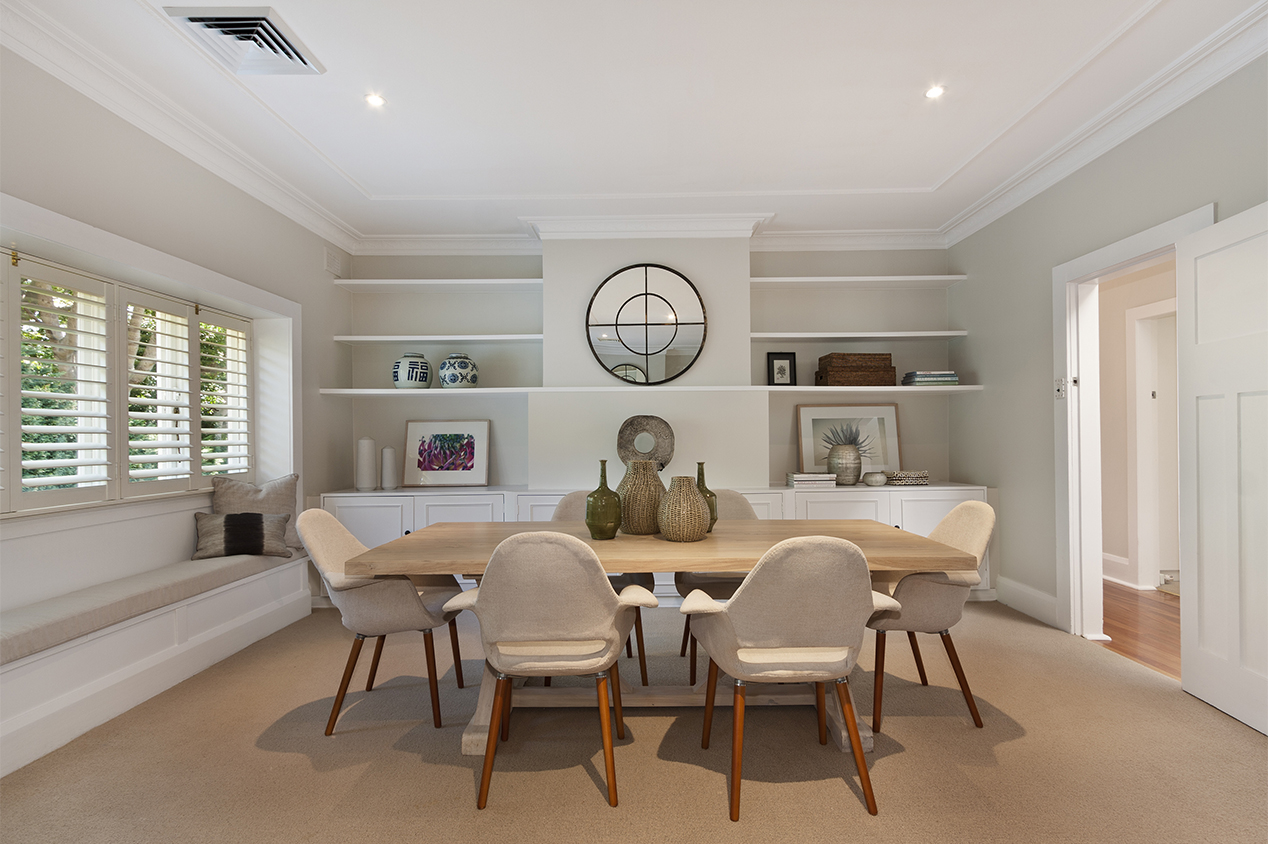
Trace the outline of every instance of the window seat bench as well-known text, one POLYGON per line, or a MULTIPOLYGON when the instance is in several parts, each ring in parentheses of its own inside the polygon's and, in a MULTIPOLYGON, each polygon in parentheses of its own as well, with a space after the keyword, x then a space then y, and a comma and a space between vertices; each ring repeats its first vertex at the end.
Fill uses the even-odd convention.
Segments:
POLYGON ((181 561, 2 612, 0 623, 0 776, 11 772, 256 641, 309 614, 311 607, 307 555, 293 549, 290 557, 243 555, 181 561))

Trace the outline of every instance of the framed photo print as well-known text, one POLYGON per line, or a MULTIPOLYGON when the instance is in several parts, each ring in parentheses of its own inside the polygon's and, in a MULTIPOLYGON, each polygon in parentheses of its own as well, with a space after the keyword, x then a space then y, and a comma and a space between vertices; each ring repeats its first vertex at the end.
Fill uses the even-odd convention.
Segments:
POLYGON ((835 444, 852 444, 858 447, 862 461, 862 471, 900 471, 899 434, 896 404, 881 405, 797 405, 797 414, 799 449, 799 472, 827 472, 827 452, 835 444))
POLYGON ((768 386, 793 386, 797 385, 796 372, 796 357, 794 352, 767 352, 768 386))
POLYGON ((488 484, 489 420, 461 420, 457 421, 408 421, 404 457, 403 486, 483 486, 488 484))

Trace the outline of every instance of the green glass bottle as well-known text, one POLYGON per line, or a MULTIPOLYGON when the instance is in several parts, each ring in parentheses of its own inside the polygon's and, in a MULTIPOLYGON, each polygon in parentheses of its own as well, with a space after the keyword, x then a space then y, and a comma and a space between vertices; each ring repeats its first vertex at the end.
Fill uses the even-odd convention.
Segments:
POLYGON ((586 506, 585 521, 593 539, 597 540, 614 539, 621 522, 621 501, 619 495, 608 488, 606 480, 606 460, 600 460, 600 485, 586 497, 586 506))
POLYGON ((704 496, 709 508, 710 519, 708 532, 711 532, 718 518, 717 501, 717 495, 706 486, 704 472, 704 462, 698 462, 698 469, 697 486, 700 493, 704 496))

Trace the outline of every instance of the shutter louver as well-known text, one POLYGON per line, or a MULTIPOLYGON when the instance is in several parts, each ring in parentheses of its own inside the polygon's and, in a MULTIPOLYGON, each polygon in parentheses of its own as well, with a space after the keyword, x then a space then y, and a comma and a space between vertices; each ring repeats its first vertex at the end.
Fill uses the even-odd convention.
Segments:
POLYGON ((90 292, 90 279, 74 287, 22 275, 20 280, 21 474, 21 490, 27 492, 101 487, 102 498, 109 478, 109 435, 108 304, 104 291, 90 292))
POLYGON ((126 311, 126 361, 128 448, 127 473, 131 487, 138 492, 158 491, 159 481, 178 481, 184 489, 191 472, 191 427, 189 323, 187 317, 129 302, 126 311))
POLYGON ((248 390, 250 350, 246 331, 218 323, 200 322, 200 339, 201 471, 204 476, 247 472, 250 468, 250 424, 248 390))

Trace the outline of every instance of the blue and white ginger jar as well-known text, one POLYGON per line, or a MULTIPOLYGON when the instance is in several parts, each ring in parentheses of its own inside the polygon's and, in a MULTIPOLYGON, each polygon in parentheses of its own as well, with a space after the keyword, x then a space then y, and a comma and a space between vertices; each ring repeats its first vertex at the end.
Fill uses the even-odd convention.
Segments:
POLYGON ((466 354, 456 353, 450 355, 438 365, 438 381, 443 388, 467 388, 476 387, 478 382, 478 366, 466 354))
POLYGON ((417 389, 429 387, 431 371, 431 366, 422 353, 406 353, 393 364, 392 378, 395 388, 410 388, 417 389))

